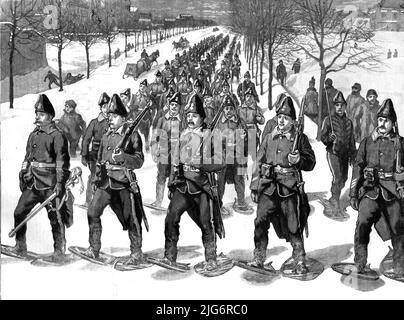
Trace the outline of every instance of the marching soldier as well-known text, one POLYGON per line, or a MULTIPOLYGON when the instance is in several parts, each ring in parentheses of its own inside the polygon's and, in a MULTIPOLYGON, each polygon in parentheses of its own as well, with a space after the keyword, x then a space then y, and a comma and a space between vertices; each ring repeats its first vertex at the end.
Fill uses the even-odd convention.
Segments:
MULTIPOLYGON (((55 192, 57 197, 49 203, 46 207, 51 226, 54 243, 54 254, 48 258, 44 258, 44 260, 57 263, 63 261, 65 257, 66 242, 65 235, 65 226, 69 227, 73 224, 72 215, 72 208, 67 207, 66 202, 62 205, 60 202, 66 193, 65 186, 70 174, 70 161, 67 138, 56 126, 53 120, 55 113, 53 106, 45 94, 40 94, 35 105, 35 123, 36 127, 28 138, 26 149, 26 153, 19 176, 20 182, 20 189, 22 193, 14 213, 14 222, 16 227, 22 222, 36 205, 45 201, 55 192)), ((27 226, 25 225, 16 232, 16 244, 12 251, 21 256, 25 256, 27 252, 26 236, 27 226)))
POLYGON ((152 143, 151 142, 153 159, 157 162, 157 168, 156 201, 151 204, 160 208, 163 199, 166 179, 170 177, 172 166, 172 159, 177 159, 178 157, 179 139, 182 128, 182 121, 180 113, 181 107, 181 94, 177 92, 173 94, 173 96, 168 99, 168 111, 158 120, 156 128, 153 132, 152 143))
POLYGON ((248 153, 247 151, 249 139, 248 134, 249 130, 256 132, 256 146, 259 146, 260 138, 260 130, 257 124, 262 125, 266 122, 261 109, 257 104, 254 98, 253 92, 251 88, 249 88, 243 93, 245 94, 244 101, 241 106, 238 110, 238 115, 240 119, 242 127, 246 132, 246 138, 245 142, 246 152, 246 157, 248 153))
POLYGON ((202 67, 201 67, 197 74, 197 78, 200 82, 202 85, 202 92, 204 88, 210 88, 210 84, 207 78, 207 75, 202 67))
POLYGON ((303 274, 308 272, 305 262, 305 251, 303 241, 303 231, 305 227, 310 209, 307 199, 298 186, 301 182, 301 171, 312 171, 315 165, 315 155, 306 135, 302 133, 299 137, 296 137, 296 128, 294 124, 296 114, 292 99, 288 97, 283 100, 281 107, 277 109, 278 125, 272 132, 265 137, 258 152, 255 169, 250 188, 252 200, 258 204, 255 222, 254 240, 255 244, 254 259, 250 264, 261 269, 264 265, 268 243, 268 231, 271 222, 279 238, 282 238, 291 243, 293 250, 292 257, 294 261, 294 271, 298 274, 303 274), (296 151, 292 152, 295 138, 298 138, 296 151))
MULTIPOLYGON (((245 213, 251 211, 245 200, 245 182, 244 177, 246 173, 247 161, 242 161, 244 158, 244 149, 241 150, 236 144, 245 138, 240 133, 241 126, 234 103, 230 96, 226 96, 223 102, 225 106, 222 117, 219 121, 218 128, 221 132, 223 137, 223 151, 226 155, 226 166, 218 173, 218 191, 220 200, 222 201, 225 190, 226 183, 230 184, 234 184, 235 190, 237 194, 237 198, 234 203, 233 208, 235 211, 245 213)), ((228 214, 228 212, 223 206, 222 210, 222 214, 228 214)))
POLYGON ((235 58, 233 62, 232 63, 231 67, 232 73, 232 78, 233 78, 235 74, 237 77, 237 81, 239 81, 240 76, 240 72, 241 62, 237 54, 235 54, 235 58))
POLYGON ((249 88, 250 89, 255 100, 258 104, 260 102, 259 99, 258 95, 256 91, 255 85, 251 80, 251 76, 248 70, 244 75, 244 81, 241 83, 239 85, 237 89, 237 94, 240 99, 241 103, 243 103, 245 98, 246 92, 249 88))
MULTIPOLYGON (((132 121, 152 102, 148 88, 148 83, 146 78, 140 83, 138 92, 134 95, 133 108, 127 118, 132 121)), ((152 113, 150 109, 143 118, 139 125, 139 132, 143 134, 145 139, 145 144, 146 152, 149 152, 149 141, 150 129, 152 122, 152 113)))
MULTIPOLYGON (((272 132, 277 125, 277 116, 275 115, 274 117, 268 120, 264 128, 263 132, 261 136, 261 143, 262 143, 265 137, 272 132)), ((280 93, 282 94, 279 94, 276 101, 270 110, 275 109, 275 111, 282 106, 283 100, 287 97, 285 93, 280 93)))
POLYGON ((76 157, 76 152, 78 145, 80 139, 84 133, 86 129, 86 123, 80 114, 76 112, 77 103, 73 100, 67 100, 65 103, 64 113, 61 118, 57 121, 57 125, 59 129, 63 131, 67 138, 69 142, 69 149, 71 157, 76 157))
POLYGON ((165 85, 164 85, 161 72, 159 70, 155 73, 155 77, 156 77, 154 82, 150 84, 149 88, 150 92, 150 97, 152 101, 152 106, 153 114, 152 116, 154 120, 156 116, 160 107, 160 105, 161 97, 165 90, 165 85))
POLYGON ((237 98, 235 94, 230 91, 230 86, 227 80, 224 80, 222 83, 222 90, 220 94, 215 97, 215 104, 216 108, 219 108, 225 97, 230 96, 237 111, 237 109, 239 105, 239 103, 237 98))
POLYGON ((333 178, 331 189, 331 197, 329 200, 331 207, 330 215, 338 217, 344 217, 340 204, 340 199, 341 191, 345 185, 348 175, 349 164, 354 162, 356 154, 356 148, 353 130, 353 124, 346 114, 346 102, 342 93, 343 92, 338 92, 334 99, 335 112, 333 112, 331 116, 327 116, 323 123, 321 135, 321 141, 327 146, 327 158, 333 178))
POLYGON ((153 128, 156 128, 158 122, 160 118, 164 116, 168 110, 169 99, 176 93, 176 91, 175 86, 173 89, 173 86, 170 86, 167 91, 165 91, 162 95, 160 99, 160 106, 153 120, 154 125, 153 128))
POLYGON ((144 156, 142 150, 142 141, 137 131, 132 133, 125 148, 121 149, 117 152, 116 148, 124 136, 128 125, 125 120, 128 114, 123 104, 118 95, 114 94, 111 99, 108 110, 109 120, 109 130, 102 138, 97 160, 97 171, 93 181, 95 192, 93 200, 91 202, 87 213, 89 226, 89 247, 84 254, 93 259, 98 259, 101 246, 101 236, 102 232, 101 217, 106 206, 110 205, 112 210, 114 211, 122 225, 124 230, 128 230, 130 245, 131 257, 124 263, 129 264, 138 264, 143 261, 142 248, 142 232, 141 223, 144 213, 139 191, 131 187, 131 182, 136 180, 133 174, 133 170, 141 168, 144 162, 144 156))
MULTIPOLYGON (((203 130, 207 127, 204 122, 205 114, 202 101, 198 95, 194 95, 190 100, 187 106, 185 113, 187 120, 187 127, 182 133, 180 139, 180 161, 175 163, 175 168, 169 182, 169 197, 170 201, 165 222, 165 247, 164 260, 167 265, 175 264, 178 250, 177 245, 179 237, 179 225, 182 214, 186 211, 199 227, 202 232, 202 240, 205 250, 206 269, 210 271, 217 269, 216 234, 222 237, 224 231, 219 209, 220 205, 213 199, 217 199, 214 193, 214 187, 210 178, 213 173, 223 168, 222 164, 223 160, 218 161, 213 157, 213 163, 221 163, 219 164, 211 164, 210 159, 205 158, 206 148, 202 143, 204 137, 203 130), (216 202, 212 206, 211 201, 216 202), (210 210, 213 206, 213 212, 210 210)), ((210 148, 210 142, 206 147, 210 148)), ((214 155, 214 151, 210 154, 214 155)))
POLYGON ((108 123, 108 105, 110 98, 105 92, 100 95, 98 104, 100 108, 100 113, 97 118, 93 119, 88 126, 84 135, 82 141, 81 161, 84 166, 89 168, 90 172, 90 175, 88 179, 86 193, 86 200, 85 205, 87 208, 89 203, 90 203, 94 193, 91 184, 95 174, 97 157, 102 137, 107 131, 109 126, 108 123), (90 144, 91 146, 91 152, 90 149, 90 144))
POLYGON ((170 64, 168 60, 165 61, 165 66, 162 72, 162 78, 164 83, 168 85, 169 81, 172 79, 174 79, 174 74, 171 67, 170 68, 170 64))
POLYGON ((386 271, 397 277, 404 277, 404 211, 403 207, 404 191, 404 178, 402 173, 404 169, 404 140, 398 133, 397 116, 391 99, 385 99, 377 114, 377 125, 372 134, 364 139, 360 144, 353 170, 350 193, 352 208, 359 212, 355 231, 354 244, 355 257, 354 261, 359 273, 366 273, 370 271, 367 264, 369 237, 373 224, 384 242, 391 239, 393 250, 393 269, 386 271))
POLYGON ((198 79, 197 78, 194 82, 193 87, 194 89, 192 95, 196 94, 202 99, 203 90, 203 86, 202 82, 198 79))
POLYGON ((185 70, 184 69, 181 73, 181 78, 179 82, 177 84, 177 90, 181 95, 181 101, 183 106, 185 106, 191 93, 192 93, 193 89, 191 81, 188 80, 185 70))
POLYGON ((212 84, 211 87, 212 94, 215 96, 220 94, 222 90, 222 85, 224 81, 224 74, 225 73, 221 72, 217 75, 217 77, 212 84))
POLYGON ((211 123, 211 122, 216 114, 217 109, 214 103, 214 102, 211 91, 210 90, 205 88, 203 92, 203 104, 206 116, 205 122, 208 124, 211 123))
POLYGON ((133 111, 134 107, 134 96, 131 92, 131 90, 132 89, 128 88, 126 89, 120 93, 120 97, 122 101, 128 112, 129 112, 133 111))
POLYGON ((228 67, 225 60, 224 59, 221 63, 221 68, 217 71, 215 75, 215 78, 216 80, 220 73, 224 73, 223 74, 225 80, 229 80, 231 77, 231 75, 228 67))

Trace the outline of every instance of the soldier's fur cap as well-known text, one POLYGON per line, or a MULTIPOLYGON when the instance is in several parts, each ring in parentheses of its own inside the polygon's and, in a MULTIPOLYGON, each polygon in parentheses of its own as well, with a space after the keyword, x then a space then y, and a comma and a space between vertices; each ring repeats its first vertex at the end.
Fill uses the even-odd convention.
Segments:
POLYGON ((110 99, 110 98, 107 93, 103 92, 100 97, 98 103, 99 106, 101 106, 105 104, 109 103, 110 99))
POLYGON ((377 99, 378 95, 375 89, 369 89, 367 93, 366 98, 372 95, 375 95, 377 99))
POLYGON ((35 104, 35 112, 44 112, 49 114, 53 117, 55 116, 55 112, 54 108, 52 104, 48 98, 45 94, 40 94, 35 104))
POLYGON ((72 108, 76 108, 77 104, 74 100, 70 99, 66 101, 65 104, 66 105, 72 108))
POLYGON ((191 98, 187 105, 185 109, 185 114, 192 113, 196 113, 200 115, 202 119, 203 118, 206 118, 206 114, 204 110, 203 103, 203 102, 199 96, 200 95, 194 94, 191 98))
POLYGON ((123 117, 127 117, 128 113, 122 101, 118 95, 116 94, 114 94, 109 102, 108 113, 113 113, 123 117))
POLYGON ((394 123, 396 123, 397 119, 397 117, 392 100, 389 98, 385 100, 384 101, 379 109, 377 113, 377 117, 381 117, 389 119, 394 123))
POLYGON ((244 75, 244 77, 248 77, 251 78, 250 72, 248 71, 246 71, 244 75))
POLYGON ((278 107, 276 111, 276 115, 280 115, 281 114, 289 116, 294 120, 296 120, 296 112, 295 110, 293 101, 291 97, 287 96, 286 96, 281 103, 279 107, 278 107))

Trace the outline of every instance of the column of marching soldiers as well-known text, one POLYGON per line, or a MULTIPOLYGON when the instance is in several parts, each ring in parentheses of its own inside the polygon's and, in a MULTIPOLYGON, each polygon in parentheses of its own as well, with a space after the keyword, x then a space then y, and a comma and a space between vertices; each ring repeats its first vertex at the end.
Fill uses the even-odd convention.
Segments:
MULTIPOLYGON (((248 71, 237 88, 237 96, 233 92, 233 78, 239 82, 241 45, 236 38, 220 35, 206 38, 165 64, 164 70, 155 72, 155 82, 141 81, 135 95, 129 88, 111 96, 104 92, 99 99, 100 113, 87 127, 80 115, 75 112, 76 104, 73 100, 66 101, 65 114, 56 125, 54 108, 45 94, 40 94, 35 105, 35 129, 28 138, 27 150, 20 173, 21 196, 14 213, 16 242, 14 247, 2 246, 2 252, 18 257, 27 257, 26 232, 27 217, 38 202, 46 207, 51 224, 54 243, 54 254, 41 258, 49 263, 64 264, 66 250, 65 227, 72 225, 72 199, 69 187, 77 181, 78 170, 69 171, 70 155, 74 158, 82 130, 81 162, 90 170, 86 191, 86 202, 89 230, 89 247, 85 249, 77 247, 71 251, 91 261, 102 260, 101 241, 103 211, 109 205, 129 235, 131 255, 120 262, 122 268, 139 269, 155 264, 178 271, 190 270, 188 265, 177 262, 180 219, 185 210, 201 230, 205 256, 200 273, 211 276, 222 274, 234 264, 253 271, 269 274, 277 271, 269 264, 265 264, 268 244, 268 231, 271 223, 278 237, 292 244, 292 256, 282 267, 285 273, 296 278, 313 279, 323 271, 317 260, 306 258, 304 239, 310 208, 303 186, 302 171, 311 171, 315 168, 316 159, 308 138, 303 132, 303 107, 297 116, 292 98, 282 93, 275 102, 276 116, 268 121, 262 134, 257 126, 265 124, 257 93, 248 71), (222 204, 226 184, 234 184, 237 196, 232 207, 235 212, 252 213, 253 209, 244 196, 248 155, 255 159, 250 188, 252 201, 257 204, 254 235, 254 259, 238 263, 217 254, 217 237, 223 238, 225 233, 222 217, 232 212, 222 204), (142 252, 142 223, 149 229, 135 172, 144 165, 143 143, 157 165, 156 201, 148 206, 160 210, 166 210, 164 258, 145 257, 142 252), (169 202, 168 210, 161 207, 167 183, 169 202), (228 50, 219 67, 215 65, 229 44, 228 50)), ((371 135, 363 139, 356 151, 352 121, 346 117, 346 102, 342 93, 338 92, 333 100, 334 111, 323 120, 322 141, 327 147, 327 159, 333 172, 332 202, 338 209, 341 190, 347 178, 348 162, 354 164, 350 192, 351 206, 359 211, 354 240, 355 262, 348 273, 370 278, 373 271, 367 264, 369 236, 373 223, 383 239, 392 241, 389 269, 385 273, 395 279, 404 279, 404 238, 403 197, 404 139, 398 135, 397 118, 391 99, 386 99, 378 111, 371 135)))

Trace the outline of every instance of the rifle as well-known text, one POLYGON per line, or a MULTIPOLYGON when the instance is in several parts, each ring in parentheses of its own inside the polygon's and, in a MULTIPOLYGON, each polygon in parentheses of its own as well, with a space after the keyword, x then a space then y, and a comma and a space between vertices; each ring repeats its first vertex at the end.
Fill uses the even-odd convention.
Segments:
MULTIPOLYGON (((57 196, 56 192, 53 192, 42 204, 28 214, 26 218, 16 227, 10 231, 8 235, 10 238, 14 236, 17 232, 19 230, 30 220, 46 206, 56 198, 57 196)), ((79 183, 81 175, 82 175, 82 171, 80 167, 75 167, 77 168, 72 169, 70 176, 68 180, 65 185, 66 190, 69 186, 73 186, 77 183, 79 183)), ((57 210, 59 210, 61 206, 61 204, 57 206, 57 210)))
MULTIPOLYGON (((296 128, 296 132, 292 149, 291 154, 296 153, 297 149, 297 145, 301 135, 303 134, 304 128, 304 109, 306 105, 305 101, 305 97, 303 97, 301 104, 297 123, 296 128)), ((305 194, 304 186, 305 182, 303 180, 301 172, 298 171, 297 180, 297 185, 299 192, 299 198, 302 198, 305 194)), ((308 223, 306 220, 305 230, 306 238, 307 238, 309 233, 308 228, 308 223)), ((299 225, 300 227, 300 208, 299 209, 298 217, 299 225)), ((298 201, 298 206, 300 207, 300 204, 301 200, 298 201)))

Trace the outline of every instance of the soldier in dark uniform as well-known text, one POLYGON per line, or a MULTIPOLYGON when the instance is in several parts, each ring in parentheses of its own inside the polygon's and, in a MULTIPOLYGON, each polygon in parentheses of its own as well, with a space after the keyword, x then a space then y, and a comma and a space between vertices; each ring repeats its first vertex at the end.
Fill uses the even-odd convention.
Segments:
POLYGON ((227 66, 225 61, 223 60, 221 63, 221 68, 216 72, 214 80, 215 78, 215 81, 218 77, 220 73, 224 73, 223 74, 225 80, 229 80, 231 77, 231 75, 228 66, 227 66))
POLYGON ((85 254, 94 259, 98 258, 101 247, 101 236, 102 232, 101 217, 106 206, 110 205, 112 210, 114 211, 122 225, 124 230, 128 230, 130 242, 131 258, 125 263, 134 264, 138 263, 143 260, 142 249, 142 231, 141 226, 143 207, 141 201, 140 193, 136 192, 130 185, 130 177, 135 169, 141 168, 144 162, 144 156, 142 150, 142 141, 137 131, 132 134, 125 148, 116 153, 116 147, 125 134, 128 125, 125 120, 128 114, 123 104, 118 95, 114 94, 111 99, 108 110, 109 120, 109 130, 102 138, 97 160, 97 171, 93 181, 94 187, 96 188, 94 196, 87 213, 89 226, 89 247, 85 254))
POLYGON ((254 243, 255 241, 254 260, 251 264, 258 267, 263 267, 265 261, 268 242, 268 231, 271 222, 279 238, 282 238, 291 243, 293 250, 292 256, 295 262, 295 270, 298 275, 308 271, 304 261, 305 255, 303 240, 303 234, 310 208, 297 186, 301 179, 301 171, 312 171, 315 165, 315 155, 305 134, 300 135, 297 145, 297 152, 291 153, 296 135, 295 123, 296 115, 292 99, 288 97, 283 100, 281 107, 277 109, 278 123, 277 127, 269 134, 265 138, 259 149, 254 173, 250 188, 252 200, 258 204, 255 222, 254 243))
MULTIPOLYGON (((249 139, 253 139, 255 134, 256 140, 256 146, 258 146, 260 141, 260 130, 257 124, 262 125, 266 122, 261 109, 257 104, 254 98, 253 92, 251 87, 244 92, 245 96, 243 100, 244 101, 241 106, 238 110, 238 115, 240 119, 242 128, 245 130, 246 134, 245 146, 246 148, 246 155, 247 157, 249 146, 251 143, 249 139), (250 134, 253 134, 250 138, 250 134)), ((255 155, 256 149, 253 152, 252 148, 251 150, 255 155)))
POLYGON ((157 167, 156 200, 152 205, 161 206, 163 199, 166 179, 170 177, 172 166, 172 159, 177 159, 178 157, 179 137, 182 130, 182 121, 180 113, 181 107, 181 94, 177 92, 173 94, 173 96, 168 99, 168 111, 158 120, 156 128, 153 132, 152 143, 151 141, 153 158, 157 163, 157 167))
POLYGON ((224 75, 221 71, 221 73, 219 73, 217 78, 211 85, 211 90, 213 95, 215 96, 220 94, 222 90, 222 86, 224 79, 224 75))
POLYGON ((367 264, 369 237, 373 224, 384 242, 391 239, 393 250, 393 270, 388 270, 398 277, 404 277, 404 210, 403 206, 404 192, 404 178, 402 173, 404 169, 404 139, 398 134, 397 125, 397 116, 391 99, 385 99, 377 114, 377 125, 372 134, 361 142, 354 165, 350 192, 352 208, 358 211, 358 217, 355 231, 354 244, 355 255, 354 260, 359 272, 367 272, 369 268, 367 264))
POLYGON ((132 93, 130 88, 126 88, 125 90, 120 93, 120 97, 122 101, 128 112, 130 112, 134 110, 134 96, 132 93))
POLYGON ((246 93, 247 89, 250 89, 254 98, 257 103, 259 102, 259 98, 257 93, 256 90, 255 85, 252 81, 251 83, 251 76, 248 70, 244 75, 244 81, 241 83, 239 85, 237 89, 237 94, 240 99, 241 103, 245 102, 244 101, 245 95, 245 91, 246 93))
POLYGON ((221 104, 224 100, 225 97, 230 96, 230 97, 235 105, 236 111, 239 105, 239 104, 238 100, 236 96, 233 92, 230 91, 230 86, 227 80, 224 80, 222 84, 222 89, 221 93, 214 98, 215 106, 218 110, 219 109, 221 104))
POLYGON ((235 54, 235 58, 233 62, 232 63, 231 69, 232 71, 232 79, 233 79, 235 75, 237 77, 237 81, 239 81, 240 76, 240 72, 241 62, 237 54, 235 54))
POLYGON ((155 124, 154 129, 157 125, 158 120, 163 117, 169 109, 168 104, 169 106, 169 100, 176 92, 175 86, 173 89, 173 86, 170 86, 167 91, 164 92, 161 97, 160 102, 160 106, 158 111, 153 121, 155 124))
POLYGON ((191 96, 195 94, 196 94, 202 99, 203 90, 203 86, 202 82, 198 79, 196 79, 193 84, 193 89, 194 89, 192 94, 191 95, 191 96))
POLYGON ((82 140, 81 155, 81 161, 84 166, 89 168, 90 172, 90 175, 88 179, 86 193, 86 200, 85 207, 90 203, 93 196, 93 189, 91 185, 93 179, 95 174, 97 157, 102 137, 107 131, 109 126, 107 121, 108 115, 107 113, 108 109, 108 105, 110 98, 105 92, 100 95, 98 104, 101 111, 97 118, 93 119, 90 123, 85 132, 82 140), (89 149, 91 144, 91 150, 89 149))
POLYGON ((188 127, 182 133, 180 139, 180 155, 179 162, 174 162, 175 168, 169 182, 169 197, 170 201, 165 222, 165 262, 169 264, 176 262, 178 249, 177 244, 179 237, 179 225, 182 214, 186 211, 202 231, 202 240, 205 250, 206 270, 214 270, 217 268, 216 237, 216 232, 222 238, 224 229, 221 220, 220 212, 216 212, 219 206, 213 205, 215 212, 210 211, 210 201, 213 201, 214 196, 212 192, 209 175, 223 168, 223 158, 215 159, 215 152, 211 152, 212 158, 205 157, 207 148, 211 147, 210 143, 204 146, 200 146, 203 139, 203 130, 207 127, 204 122, 205 114, 202 101, 198 95, 194 95, 187 106, 186 113, 188 127))
MULTIPOLYGON (((245 200, 245 182, 244 178, 246 173, 247 161, 242 161, 244 154, 244 148, 239 148, 238 143, 244 139, 239 118, 233 101, 230 96, 226 96, 223 103, 225 105, 222 117, 219 119, 219 123, 216 129, 220 130, 224 140, 223 145, 223 151, 226 155, 226 167, 218 173, 218 191, 221 202, 224 195, 226 183, 230 184, 234 184, 235 190, 237 194, 237 200, 234 205, 234 209, 237 211, 245 212, 250 209, 245 200)), ((222 214, 227 214, 227 210, 222 207, 222 214)))
MULTIPOLYGON (((263 132, 261 136, 261 144, 267 135, 273 131, 277 125, 277 116, 275 115, 274 117, 268 120, 264 128, 263 132)), ((275 111, 282 106, 283 99, 287 98, 285 93, 280 93, 282 94, 279 94, 276 101, 273 106, 270 110, 275 109, 275 111)))
MULTIPOLYGON (((64 257, 66 247, 65 230, 65 226, 70 227, 73 222, 71 213, 64 203, 58 211, 57 209, 66 191, 65 186, 70 174, 69 170, 70 162, 67 139, 63 133, 58 130, 53 120, 55 115, 55 111, 51 103, 46 95, 40 94, 35 105, 35 123, 36 127, 27 140, 26 153, 19 176, 20 182, 20 189, 22 193, 14 213, 14 222, 16 227, 24 220, 37 203, 42 203, 47 199, 56 191, 57 197, 46 206, 51 226, 54 243, 54 253, 48 260, 56 262, 61 261, 64 257)), ((25 225, 16 232, 16 245, 13 249, 18 255, 26 255, 27 251, 26 236, 27 226, 25 225)))
MULTIPOLYGON (((138 92, 134 95, 133 99, 133 108, 127 118, 132 121, 136 119, 136 118, 148 105, 153 104, 149 92, 147 79, 145 79, 140 83, 138 92)), ((149 152, 149 140, 150 130, 152 123, 152 113, 151 108, 143 118, 138 127, 139 128, 139 132, 143 134, 145 139, 145 144, 146 152, 149 152)))
POLYGON ((191 81, 188 80, 185 70, 183 70, 180 75, 181 75, 181 79, 180 80, 177 84, 177 93, 178 91, 181 95, 181 102, 184 107, 187 104, 188 100, 188 99, 193 90, 193 87, 191 81))
MULTIPOLYGON (((158 70, 155 74, 156 78, 154 82, 150 84, 149 89, 150 93, 150 97, 152 101, 152 118, 154 119, 156 118, 156 114, 159 112, 160 104, 161 97, 165 90, 165 86, 162 79, 162 75, 160 71, 158 70)), ((156 124, 153 119, 152 126, 154 128, 156 124)))
POLYGON ((344 213, 341 211, 340 200, 341 191, 345 185, 348 175, 349 163, 353 163, 356 156, 356 147, 353 132, 353 125, 351 120, 346 115, 346 102, 342 93, 343 92, 338 92, 334 99, 335 112, 331 116, 327 116, 323 123, 321 135, 321 141, 327 146, 327 158, 333 178, 332 182, 331 191, 332 197, 328 200, 333 209, 332 214, 336 216, 344 216, 344 213))
POLYGON ((205 88, 203 92, 203 103, 206 116, 205 121, 207 124, 211 123, 211 122, 216 114, 217 110, 216 106, 215 106, 211 91, 210 90, 205 88))
POLYGON ((210 84, 207 78, 207 75, 202 67, 201 67, 197 74, 197 78, 200 82, 202 85, 202 92, 204 88, 210 88, 210 84))
POLYGON ((164 84, 168 85, 168 82, 172 79, 174 78, 174 74, 170 66, 170 64, 168 60, 166 60, 165 63, 165 67, 162 72, 162 76, 164 84))

